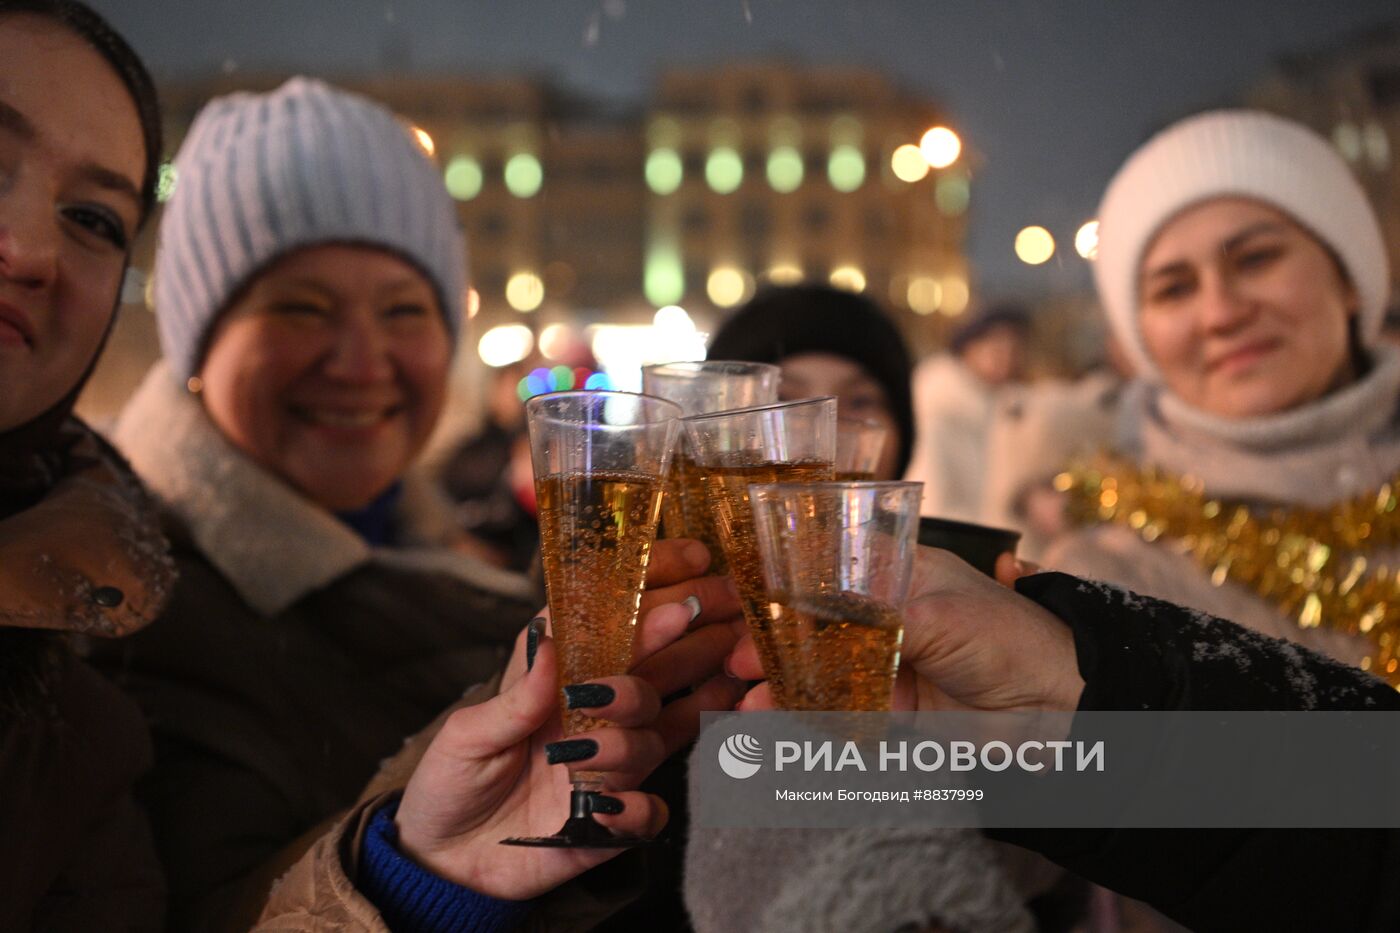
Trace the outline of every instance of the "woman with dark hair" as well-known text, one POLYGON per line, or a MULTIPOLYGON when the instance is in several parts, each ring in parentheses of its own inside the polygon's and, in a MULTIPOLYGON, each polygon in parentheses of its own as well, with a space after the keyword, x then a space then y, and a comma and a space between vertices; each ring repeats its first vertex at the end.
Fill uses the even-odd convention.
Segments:
POLYGON ((781 398, 791 399, 822 395, 837 396, 839 416, 878 421, 894 432, 897 443, 886 448, 876 479, 897 479, 904 474, 912 454, 915 436, 911 390, 911 361, 902 336, 890 319, 871 299, 819 284, 768 288, 760 292, 723 325, 708 348, 709 358, 774 363, 782 367, 781 398))
POLYGON ((164 889, 145 822, 130 794, 132 783, 151 763, 150 744, 138 708, 77 658, 69 643, 72 636, 119 637, 142 628, 159 614, 174 577, 150 504, 121 458, 71 412, 112 328, 132 241, 150 213, 162 142, 153 86, 136 54, 90 9, 73 1, 0 2, 0 929, 95 930, 157 929, 163 923, 164 889))

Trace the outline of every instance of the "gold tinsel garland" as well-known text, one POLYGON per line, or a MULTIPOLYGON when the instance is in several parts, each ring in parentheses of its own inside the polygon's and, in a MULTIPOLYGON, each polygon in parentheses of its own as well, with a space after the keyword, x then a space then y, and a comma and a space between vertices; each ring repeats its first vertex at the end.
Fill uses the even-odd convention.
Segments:
POLYGON ((1369 553, 1400 545, 1400 512, 1397 507, 1400 473, 1376 490, 1323 510, 1284 506, 1255 510, 1242 503, 1209 497, 1199 481, 1104 455, 1089 464, 1078 464, 1055 478, 1055 488, 1068 495, 1070 519, 1079 524, 1114 523, 1132 530, 1149 543, 1166 537, 1198 563, 1217 587, 1231 579, 1275 606, 1304 629, 1321 628, 1368 637, 1373 649, 1360 665, 1400 688, 1400 570, 1370 563, 1369 553))

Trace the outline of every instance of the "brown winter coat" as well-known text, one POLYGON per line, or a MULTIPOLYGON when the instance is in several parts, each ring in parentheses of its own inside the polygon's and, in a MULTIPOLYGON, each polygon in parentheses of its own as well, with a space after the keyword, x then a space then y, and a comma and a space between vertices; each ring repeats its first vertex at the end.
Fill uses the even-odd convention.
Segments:
POLYGON ((133 398, 114 437, 168 509, 167 527, 182 578, 168 610, 153 628, 103 654, 101 661, 143 706, 155 738, 156 770, 141 788, 171 885, 171 925, 180 930, 243 929, 254 919, 270 882, 356 800, 378 766, 472 686, 490 680, 503 664, 513 637, 530 617, 536 599, 529 582, 483 566, 442 548, 371 548, 346 526, 234 450, 209 422, 199 404, 158 367, 133 398))
POLYGON ((0 520, 0 930, 86 931, 160 930, 163 921, 164 886, 145 818, 132 800, 132 785, 151 763, 151 743, 136 705, 72 654, 69 635, 122 636, 145 626, 162 606, 174 577, 152 506, 120 458, 79 422, 70 421, 64 432, 77 443, 68 452, 69 469, 38 504, 0 520))

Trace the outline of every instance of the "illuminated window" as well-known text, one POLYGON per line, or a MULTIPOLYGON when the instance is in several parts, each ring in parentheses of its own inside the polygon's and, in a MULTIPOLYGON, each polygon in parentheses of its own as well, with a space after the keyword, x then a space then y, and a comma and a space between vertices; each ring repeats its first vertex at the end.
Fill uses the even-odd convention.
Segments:
POLYGON ((643 289, 648 301, 658 307, 675 304, 685 295, 685 275, 680 255, 673 247, 658 245, 652 247, 647 256, 644 274, 643 289))
POLYGON ((802 183, 804 174, 804 165, 802 155, 792 146, 781 146, 772 150, 767 160, 767 178, 773 189, 780 193, 790 193, 798 189, 802 183))
POLYGON ((645 164, 645 178, 650 189, 657 195, 668 195, 677 190, 683 181, 684 173, 683 164, 679 155, 674 149, 660 148, 651 152, 645 164))
POLYGON ((445 186, 452 197, 460 201, 469 201, 479 194, 483 186, 484 176, 480 165, 476 159, 466 156, 457 156, 450 161, 444 173, 445 186))
POLYGON ((743 163, 741 157, 733 148, 725 146, 714 149, 707 158, 705 165, 705 178, 711 189, 720 194, 729 194, 738 189, 743 182, 743 163))
POLYGON ((532 153, 518 153, 510 158, 504 166, 504 181, 509 191, 518 198, 532 198, 542 188, 543 172, 540 162, 532 153))
POLYGON ((966 212, 970 199, 970 184, 965 176, 958 174, 949 174, 939 178, 935 188, 935 198, 938 208, 945 216, 956 217, 966 212))
POLYGON ((833 149, 828 160, 828 177, 833 188, 844 193, 852 192, 860 188, 864 182, 866 173, 865 159, 858 148, 848 145, 841 145, 833 149))

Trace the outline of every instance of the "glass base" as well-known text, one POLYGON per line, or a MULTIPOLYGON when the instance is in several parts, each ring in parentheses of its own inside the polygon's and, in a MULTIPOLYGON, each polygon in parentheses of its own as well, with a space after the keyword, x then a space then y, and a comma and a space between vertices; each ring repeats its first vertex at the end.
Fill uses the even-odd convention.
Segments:
POLYGON ((540 847, 597 849, 628 848, 654 844, 654 839, 641 836, 615 834, 594 820, 591 811, 591 791, 572 790, 571 795, 571 815, 559 832, 551 836, 539 837, 513 837, 502 840, 500 844, 517 846, 540 847))

